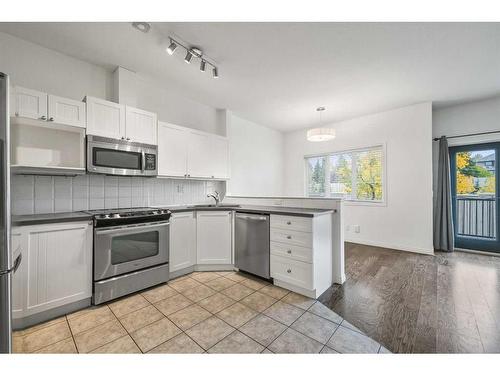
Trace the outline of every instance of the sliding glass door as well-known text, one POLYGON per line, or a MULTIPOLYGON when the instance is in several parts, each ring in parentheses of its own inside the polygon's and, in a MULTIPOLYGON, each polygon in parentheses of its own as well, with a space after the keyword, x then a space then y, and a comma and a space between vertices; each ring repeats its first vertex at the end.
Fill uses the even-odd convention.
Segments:
POLYGON ((451 147, 450 152, 451 182, 453 214, 455 237, 455 247, 469 249, 500 252, 499 219, 499 196, 500 186, 498 176, 500 171, 498 161, 500 153, 500 143, 483 144, 451 147))

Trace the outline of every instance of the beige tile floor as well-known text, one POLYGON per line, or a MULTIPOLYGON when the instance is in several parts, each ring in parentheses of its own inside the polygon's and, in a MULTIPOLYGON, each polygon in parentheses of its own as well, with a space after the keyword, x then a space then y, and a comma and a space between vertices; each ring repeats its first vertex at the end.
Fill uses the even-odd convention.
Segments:
POLYGON ((102 305, 79 311, 21 331, 13 333, 14 352, 21 353, 254 353, 388 353, 387 349, 363 334, 356 328, 319 302, 288 291, 241 273, 231 272, 195 272, 142 292, 102 305))

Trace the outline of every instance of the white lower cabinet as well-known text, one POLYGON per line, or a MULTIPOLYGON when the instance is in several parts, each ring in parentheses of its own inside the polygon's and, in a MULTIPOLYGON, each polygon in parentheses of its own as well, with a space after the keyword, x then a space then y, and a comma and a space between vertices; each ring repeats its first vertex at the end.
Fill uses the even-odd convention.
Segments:
POLYGON ((332 226, 331 215, 327 214, 309 218, 300 218, 284 215, 271 215, 270 226, 270 271, 276 285, 286 288, 313 298, 319 297, 332 283, 332 272, 333 268, 332 257, 332 226))
POLYGON ((58 307, 89 298, 92 294, 92 226, 88 221, 80 222, 59 223, 17 227, 13 229, 12 240, 14 252, 18 246, 22 254, 22 262, 13 279, 13 319, 23 318, 58 307))
POLYGON ((192 212, 173 213, 170 219, 170 232, 169 255, 169 269, 171 273, 177 271, 196 265, 196 222, 195 213, 191 211, 192 212))
POLYGON ((215 264, 220 265, 232 264, 232 211, 197 211, 197 265, 211 265, 215 264))

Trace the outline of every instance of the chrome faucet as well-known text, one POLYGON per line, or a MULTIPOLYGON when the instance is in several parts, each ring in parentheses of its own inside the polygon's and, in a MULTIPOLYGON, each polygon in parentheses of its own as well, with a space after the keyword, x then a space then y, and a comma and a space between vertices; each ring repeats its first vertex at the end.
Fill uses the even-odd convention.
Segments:
POLYGON ((220 196, 218 192, 216 190, 215 192, 211 194, 207 194, 207 197, 210 197, 214 199, 215 201, 215 205, 218 206, 220 202, 220 196))

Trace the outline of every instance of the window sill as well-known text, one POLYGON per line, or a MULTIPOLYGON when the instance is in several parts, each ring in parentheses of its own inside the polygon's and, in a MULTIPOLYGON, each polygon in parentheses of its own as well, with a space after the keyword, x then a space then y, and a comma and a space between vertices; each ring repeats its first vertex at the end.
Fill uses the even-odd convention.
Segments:
POLYGON ((344 202, 345 205, 352 206, 366 206, 381 207, 385 207, 387 206, 387 202, 385 201, 375 201, 377 202, 371 201, 367 201, 349 200, 345 199, 344 202))

